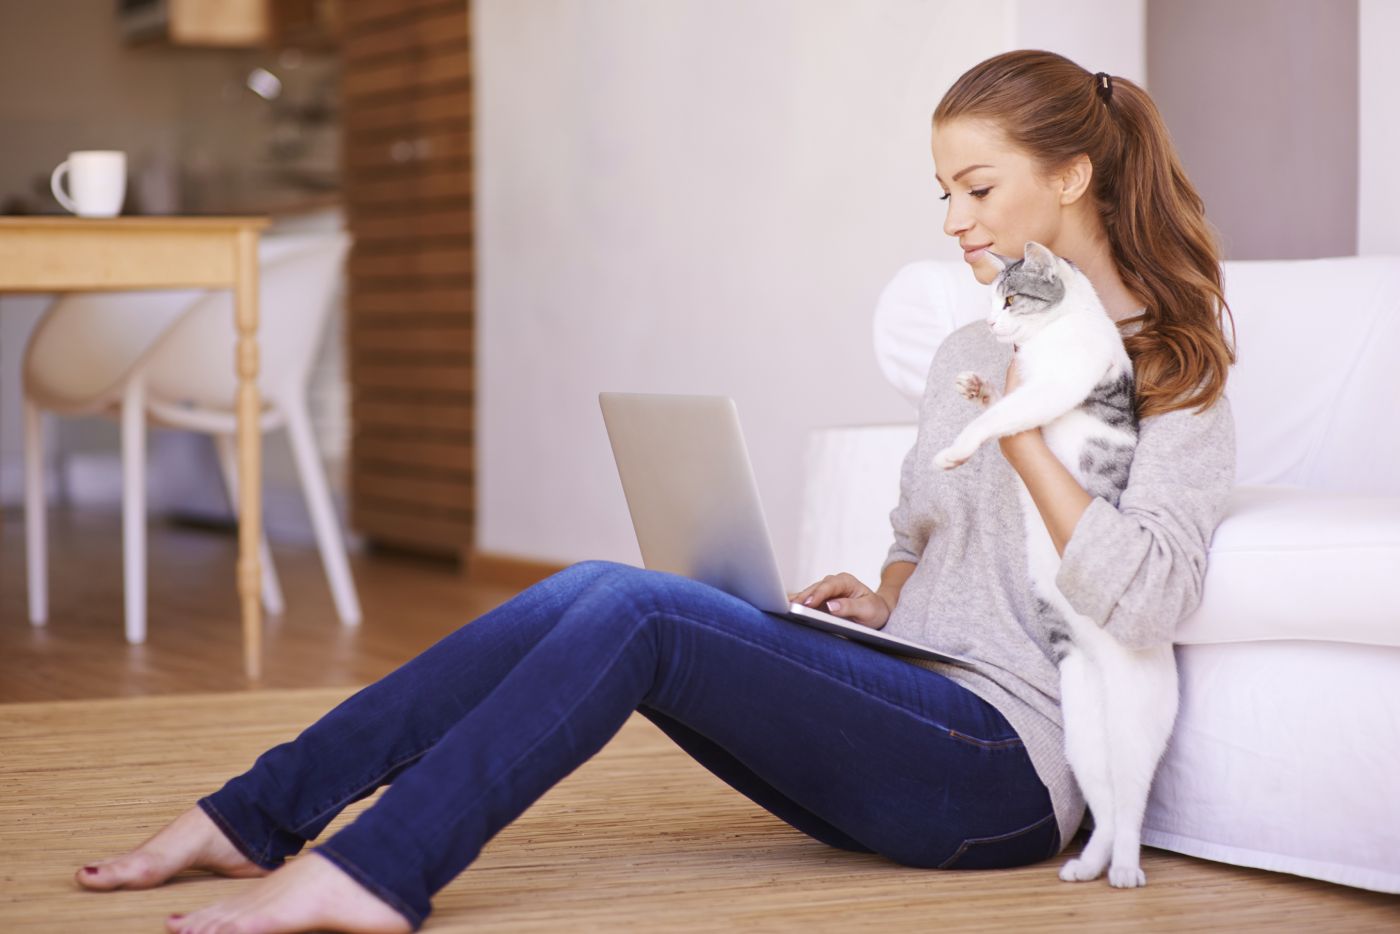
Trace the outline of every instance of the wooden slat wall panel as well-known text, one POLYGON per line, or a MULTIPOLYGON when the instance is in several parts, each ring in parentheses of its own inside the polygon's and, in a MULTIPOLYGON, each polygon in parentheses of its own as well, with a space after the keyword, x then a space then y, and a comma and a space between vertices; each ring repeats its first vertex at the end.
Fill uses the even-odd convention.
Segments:
POLYGON ((365 252, 356 258, 356 276, 366 279, 429 276, 458 277, 469 282, 471 275, 472 252, 470 248, 460 249, 437 249, 429 247, 405 252, 365 252))
POLYGON ((388 244, 426 240, 451 243, 471 238, 472 213, 469 205, 451 204, 426 205, 418 210, 405 213, 386 211, 359 212, 355 217, 357 235, 356 246, 366 248, 388 244))
POLYGON ((463 436, 469 443, 454 439, 438 441, 390 436, 367 436, 357 433, 351 442, 357 459, 378 465, 382 468, 396 467, 421 476, 440 478, 447 475, 470 477, 473 467, 472 453, 468 435, 463 436))
POLYGON ((354 485, 356 495, 366 499, 401 502, 418 506, 457 511, 469 510, 473 501, 474 493, 473 485, 469 481, 446 479, 432 479, 419 477, 407 478, 391 472, 380 473, 367 469, 357 474, 354 485))
POLYGON ((367 431, 381 434, 414 429, 430 432, 446 431, 469 434, 474 431, 473 393, 456 395, 410 396, 371 396, 359 400, 356 405, 357 423, 367 431))
POLYGON ((376 179, 362 178, 353 181, 345 197, 352 209, 359 207, 373 208, 378 205, 399 205, 407 202, 427 200, 436 201, 446 198, 465 198, 470 196, 471 189, 467 166, 463 165, 425 171, 397 174, 385 174, 376 179))
POLYGON ((422 15, 426 12, 439 12, 444 8, 454 8, 460 5, 449 0, 352 0, 341 4, 341 15, 348 30, 361 31, 384 28, 385 24, 416 15, 422 15))
POLYGON ((473 347, 473 331, 468 327, 456 327, 450 326, 434 327, 428 326, 409 329, 397 328, 366 328, 359 333, 364 342, 357 345, 357 350, 411 352, 449 354, 457 358, 470 359, 473 347))
POLYGON ((473 374, 471 368, 455 366, 452 362, 425 360, 406 360, 399 362, 385 362, 365 361, 357 354, 352 357, 350 365, 352 383, 357 389, 393 391, 398 390, 423 391, 466 394, 474 391, 473 374))
POLYGON ((473 514, 468 512, 460 516, 428 515, 413 515, 392 505, 386 506, 379 501, 354 498, 352 502, 351 525, 373 541, 419 551, 459 556, 463 548, 462 538, 463 530, 473 529, 473 514))
POLYGON ((372 102, 345 108, 344 128, 347 133, 355 135, 371 132, 388 132, 462 117, 472 113, 472 97, 469 87, 448 87, 427 89, 409 96, 398 96, 391 98, 377 98, 372 102))
POLYGON ((397 323, 429 316, 459 317, 459 320, 468 320, 471 307, 471 290, 468 286, 446 287, 429 287, 417 284, 408 288, 353 289, 349 298, 352 322, 363 324, 397 323))
POLYGON ((471 154, 469 124, 466 120, 446 119, 424 127, 416 127, 410 132, 389 133, 363 133, 352 135, 347 153, 346 176, 351 179, 376 178, 386 171, 403 171, 410 162, 450 166, 470 165, 471 154))
POLYGON ((343 88, 347 99, 364 104, 372 104, 382 98, 401 94, 405 91, 446 87, 468 87, 470 83, 470 54, 464 35, 460 43, 433 45, 434 54, 426 58, 402 59, 389 59, 355 70, 343 80, 343 88))
POLYGON ((349 263, 349 369, 352 386, 351 524, 371 540, 421 551, 466 555, 474 540, 475 492, 474 344, 471 61, 467 0, 365 0, 347 5, 342 61, 347 216, 355 244, 349 263))
POLYGON ((403 16, 385 21, 377 27, 347 28, 341 47, 342 60, 347 68, 373 67, 382 66, 387 59, 432 55, 439 49, 457 47, 464 36, 469 36, 465 0, 426 8, 419 12, 409 11, 403 16))

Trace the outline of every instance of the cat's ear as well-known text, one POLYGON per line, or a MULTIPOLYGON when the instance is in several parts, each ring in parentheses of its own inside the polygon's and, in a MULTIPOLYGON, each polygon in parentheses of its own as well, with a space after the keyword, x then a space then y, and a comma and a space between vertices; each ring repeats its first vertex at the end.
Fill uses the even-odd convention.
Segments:
POLYGON ((1025 246, 1024 257, 1026 266, 1036 270, 1045 271, 1051 271, 1055 269, 1055 256, 1047 247, 1033 240, 1028 240, 1025 246))

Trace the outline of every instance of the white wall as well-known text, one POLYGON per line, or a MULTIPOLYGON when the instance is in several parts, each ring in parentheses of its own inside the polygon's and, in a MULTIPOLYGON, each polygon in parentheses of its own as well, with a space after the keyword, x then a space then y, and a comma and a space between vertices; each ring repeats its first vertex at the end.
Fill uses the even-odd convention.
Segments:
POLYGON ((807 430, 815 426, 912 421, 916 413, 880 376, 871 348, 871 314, 880 290, 899 267, 917 258, 959 259, 956 243, 941 232, 944 213, 928 149, 929 117, 942 94, 968 66, 1011 47, 1052 47, 1087 67, 1141 78, 1142 3, 1058 3, 801 0, 588 0, 479 0, 473 6, 478 165, 478 545, 482 550, 560 562, 597 558, 641 562, 596 399, 599 390, 726 394, 738 404, 780 566, 789 577, 796 567, 802 459, 807 430))
POLYGON ((1400 39, 1400 4, 1390 0, 1359 0, 1359 181, 1357 251, 1358 255, 1400 254, 1400 174, 1395 170, 1400 164, 1400 112, 1396 103, 1400 90, 1400 60, 1395 53, 1396 42, 1400 39))

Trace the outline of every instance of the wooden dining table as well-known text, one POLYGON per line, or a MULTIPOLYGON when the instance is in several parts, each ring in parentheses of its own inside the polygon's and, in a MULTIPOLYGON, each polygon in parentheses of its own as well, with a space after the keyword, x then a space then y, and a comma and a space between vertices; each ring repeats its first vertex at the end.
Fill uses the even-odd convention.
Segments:
POLYGON ((261 531, 261 442, 258 388, 258 237, 270 221, 265 217, 199 217, 183 216, 88 218, 61 216, 0 217, 0 292, 56 292, 186 288, 232 289, 237 340, 231 365, 237 373, 236 409, 239 480, 237 588, 242 624, 244 669, 250 681, 261 678, 262 633, 259 554, 261 531))

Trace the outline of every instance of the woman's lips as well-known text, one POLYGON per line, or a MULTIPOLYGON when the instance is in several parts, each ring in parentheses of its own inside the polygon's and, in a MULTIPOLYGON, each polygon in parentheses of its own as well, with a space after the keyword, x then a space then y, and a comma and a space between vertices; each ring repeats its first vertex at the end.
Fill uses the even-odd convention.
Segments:
POLYGON ((964 250, 964 257, 965 261, 971 263, 977 261, 983 253, 987 251, 989 245, 970 250, 964 250))

